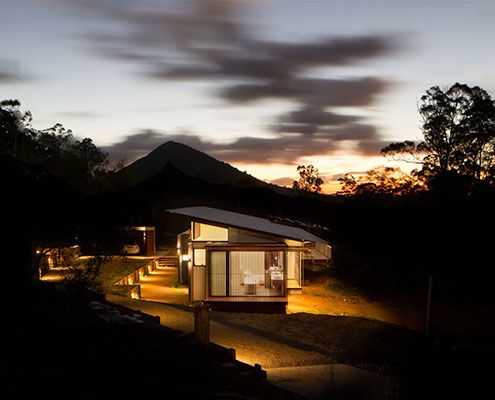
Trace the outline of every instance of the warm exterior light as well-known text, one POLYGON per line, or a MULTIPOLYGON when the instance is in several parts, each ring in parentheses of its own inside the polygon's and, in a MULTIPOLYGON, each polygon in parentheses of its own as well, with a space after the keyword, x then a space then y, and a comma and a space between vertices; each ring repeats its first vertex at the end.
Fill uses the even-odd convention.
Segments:
POLYGON ((190 261, 190 256, 186 254, 184 255, 182 255, 182 261, 190 261))

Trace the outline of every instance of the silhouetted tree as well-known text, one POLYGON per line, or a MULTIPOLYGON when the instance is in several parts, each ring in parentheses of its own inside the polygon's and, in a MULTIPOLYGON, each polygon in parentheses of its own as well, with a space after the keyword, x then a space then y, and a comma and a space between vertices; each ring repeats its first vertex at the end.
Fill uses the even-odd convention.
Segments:
POLYGON ((400 143, 393 143, 381 150, 382 154, 397 160, 417 163, 423 165, 419 175, 429 182, 450 181, 464 182, 468 181, 470 185, 477 184, 493 185, 495 181, 495 106, 489 94, 484 90, 476 86, 470 87, 464 84, 456 83, 446 91, 441 90, 438 86, 431 87, 421 98, 419 104, 419 111, 423 122, 422 129, 424 140, 417 144, 411 141, 407 141, 400 143))
POLYGON ((109 172, 107 154, 103 152, 88 138, 79 140, 74 137, 71 130, 67 130, 59 123, 50 128, 42 130, 32 128, 32 116, 30 112, 21 112, 19 100, 5 100, 0 103, 0 154, 11 155, 24 162, 33 165, 43 165, 50 173, 63 179, 70 183, 74 188, 85 191, 92 191, 95 184, 109 172))
POLYGON ((393 195, 408 195, 426 190, 427 185, 414 174, 409 174, 396 167, 392 167, 380 166, 369 171, 363 176, 356 178, 352 174, 347 174, 338 180, 342 186, 341 190, 336 194, 341 195, 365 195, 370 194, 393 195))
POLYGON ((301 165, 296 168, 299 174, 299 180, 294 180, 292 186, 294 190, 297 190, 310 193, 317 193, 321 192, 321 186, 324 182, 322 178, 320 177, 318 169, 317 169, 312 165, 304 166, 306 165, 301 165))

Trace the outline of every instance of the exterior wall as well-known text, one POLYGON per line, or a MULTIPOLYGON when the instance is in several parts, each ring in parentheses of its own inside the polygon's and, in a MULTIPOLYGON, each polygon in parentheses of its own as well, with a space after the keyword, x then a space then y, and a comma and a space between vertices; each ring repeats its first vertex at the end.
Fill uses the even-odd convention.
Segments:
POLYGON ((155 255, 156 250, 155 227, 151 226, 136 226, 132 228, 135 232, 136 231, 142 232, 142 237, 138 241, 140 244, 141 250, 141 254, 146 256, 155 255))
POLYGON ((193 275, 192 280, 193 285, 192 286, 192 301, 204 300, 206 296, 206 267, 200 267, 192 266, 193 275))
POLYGON ((145 233, 145 237, 144 241, 145 247, 145 255, 155 255, 156 251, 155 232, 154 228, 150 229, 147 228, 144 233, 145 233))
POLYGON ((189 282, 189 275, 188 270, 189 265, 189 261, 182 256, 189 256, 189 242, 190 230, 182 233, 178 235, 177 246, 177 251, 179 259, 179 279, 180 283, 185 284, 189 282))

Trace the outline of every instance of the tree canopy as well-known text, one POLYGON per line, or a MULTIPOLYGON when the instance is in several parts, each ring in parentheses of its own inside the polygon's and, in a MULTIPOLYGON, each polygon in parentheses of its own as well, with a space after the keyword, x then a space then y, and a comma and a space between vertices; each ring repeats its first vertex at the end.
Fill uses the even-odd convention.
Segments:
POLYGON ((435 186, 438 182, 455 181, 467 183, 470 187, 493 185, 495 181, 495 106, 489 94, 478 86, 470 87, 464 84, 457 83, 445 91, 437 86, 430 87, 420 99, 418 106, 422 122, 423 141, 416 143, 409 141, 394 143, 382 149, 381 153, 393 159, 417 163, 423 166, 418 174, 430 185, 435 186))
POLYGON ((304 166, 306 165, 301 165, 297 167, 297 171, 299 174, 298 180, 294 180, 292 185, 293 189, 309 193, 317 193, 321 192, 321 186, 324 182, 322 178, 320 177, 318 169, 312 165, 304 166))
POLYGON ((76 189, 86 191, 92 191, 96 183, 109 172, 107 154, 101 151, 89 138, 77 139, 73 136, 72 131, 65 128, 59 123, 47 129, 39 130, 32 127, 32 116, 30 112, 22 112, 20 108, 21 104, 18 100, 5 100, 0 102, 0 154, 11 155, 24 162, 33 165, 43 165, 52 174, 65 180, 76 189))
POLYGON ((356 178, 351 174, 347 174, 338 180, 342 186, 341 190, 336 194, 341 195, 397 195, 408 195, 420 192, 426 190, 426 185, 413 174, 409 174, 396 167, 379 166, 367 172, 366 174, 356 178))

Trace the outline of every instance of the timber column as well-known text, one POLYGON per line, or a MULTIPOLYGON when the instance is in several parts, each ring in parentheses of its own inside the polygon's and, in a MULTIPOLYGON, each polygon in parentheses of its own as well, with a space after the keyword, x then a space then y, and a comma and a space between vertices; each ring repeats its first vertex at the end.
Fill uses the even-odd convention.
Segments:
POLYGON ((194 307, 194 322, 195 336, 198 343, 201 347, 208 347, 210 340, 210 327, 209 310, 209 306, 203 303, 200 303, 194 307))

